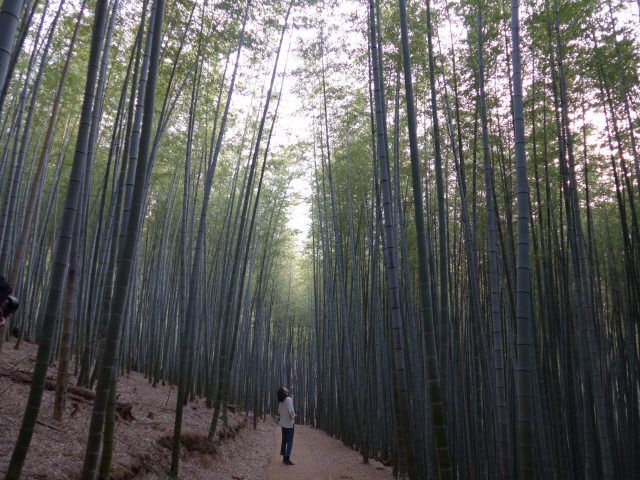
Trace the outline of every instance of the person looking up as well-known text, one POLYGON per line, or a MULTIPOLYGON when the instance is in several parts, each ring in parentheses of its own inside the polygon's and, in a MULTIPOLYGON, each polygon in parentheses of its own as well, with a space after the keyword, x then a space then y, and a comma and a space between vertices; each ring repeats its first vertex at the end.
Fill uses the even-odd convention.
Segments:
POLYGON ((292 399, 289 390, 286 388, 282 387, 277 390, 277 397, 279 404, 280 425, 282 430, 282 442, 280 455, 283 455, 283 463, 286 465, 294 465, 294 463, 290 461, 290 456, 292 448, 294 433, 294 421, 297 416, 295 413, 292 399))

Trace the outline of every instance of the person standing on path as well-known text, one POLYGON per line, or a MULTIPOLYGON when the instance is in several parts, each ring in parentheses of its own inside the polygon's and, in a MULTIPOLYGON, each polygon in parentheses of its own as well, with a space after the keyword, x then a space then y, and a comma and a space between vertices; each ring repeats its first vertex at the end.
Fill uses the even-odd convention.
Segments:
POLYGON ((280 455, 283 456, 283 463, 286 465, 294 465, 294 463, 290 461, 290 456, 293 442, 294 430, 294 421, 297 416, 294 411, 293 403, 292 399, 289 395, 289 390, 283 387, 280 387, 277 392, 277 397, 279 404, 280 425, 282 430, 282 442, 280 455))

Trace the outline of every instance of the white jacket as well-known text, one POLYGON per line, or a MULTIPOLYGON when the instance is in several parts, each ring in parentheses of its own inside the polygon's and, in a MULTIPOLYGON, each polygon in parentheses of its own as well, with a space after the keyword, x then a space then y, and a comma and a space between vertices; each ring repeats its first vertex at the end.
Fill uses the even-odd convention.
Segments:
POLYGON ((287 428, 293 428, 294 425, 295 415, 292 398, 287 396, 284 401, 280 403, 279 407, 280 423, 280 427, 287 428))

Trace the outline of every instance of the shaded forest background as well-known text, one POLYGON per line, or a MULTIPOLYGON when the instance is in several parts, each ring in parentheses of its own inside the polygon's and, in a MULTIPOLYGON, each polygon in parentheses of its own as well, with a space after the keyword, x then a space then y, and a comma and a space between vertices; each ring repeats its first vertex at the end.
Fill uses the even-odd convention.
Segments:
POLYGON ((18 479, 29 449, 50 362, 59 362, 54 418, 63 423, 69 370, 96 393, 82 479, 109 478, 118 377, 131 369, 144 373, 153 385, 165 381, 179 386, 171 474, 178 475, 182 406, 201 396, 212 410, 212 423, 202 429, 213 441, 219 419, 226 425, 229 402, 254 413, 254 420, 278 409, 274 392, 282 384, 292 387, 299 420, 329 432, 368 457, 391 462, 399 476, 410 478, 637 478, 640 474, 639 323, 640 261, 638 125, 640 3, 614 0, 409 2, 285 2, 2 0, 0 20, 0 269, 22 304, 0 334, 39 344, 30 396, 6 478, 18 479), (304 232, 288 222, 303 202, 308 207, 304 232))

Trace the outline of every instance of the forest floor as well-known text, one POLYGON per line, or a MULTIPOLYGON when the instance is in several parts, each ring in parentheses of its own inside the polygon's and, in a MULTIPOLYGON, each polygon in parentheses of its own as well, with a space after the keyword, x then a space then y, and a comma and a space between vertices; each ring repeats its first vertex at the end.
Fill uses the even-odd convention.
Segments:
MULTIPOLYGON (((276 420, 271 417, 257 423, 257 430, 252 429, 253 418, 239 411, 229 414, 229 429, 224 429, 221 419, 218 423, 218 439, 212 443, 206 440, 213 411, 207 408, 203 399, 197 399, 185 408, 183 418, 180 478, 191 480, 285 480, 358 479, 387 480, 392 478, 391 469, 373 460, 364 465, 359 454, 325 433, 308 426, 296 426, 291 460, 297 465, 285 467, 279 454, 281 434, 276 420)), ((146 480, 167 479, 171 458, 171 446, 177 390, 175 386, 159 384, 154 388, 142 374, 131 372, 120 379, 118 386, 119 415, 116 420, 115 445, 111 480, 137 479, 146 480)), ((72 480, 80 478, 92 406, 91 393, 86 390, 74 388, 77 378, 73 373, 70 377, 64 420, 60 422, 53 419, 54 390, 45 389, 38 421, 21 477, 27 480, 72 480)), ((35 344, 23 342, 19 350, 14 350, 15 342, 14 337, 6 342, 0 355, 0 479, 5 475, 19 430, 29 391, 30 375, 35 364, 37 349, 35 344)), ((47 384, 55 383, 58 367, 55 361, 49 368, 47 384)))
POLYGON ((292 466, 283 465, 280 454, 281 430, 278 426, 273 430, 272 439, 274 450, 267 471, 266 480, 325 480, 344 479, 367 480, 387 480, 396 478, 392 475, 392 469, 370 458, 369 464, 364 464, 359 453, 348 447, 338 440, 321 431, 305 425, 296 425, 291 456, 292 466))

